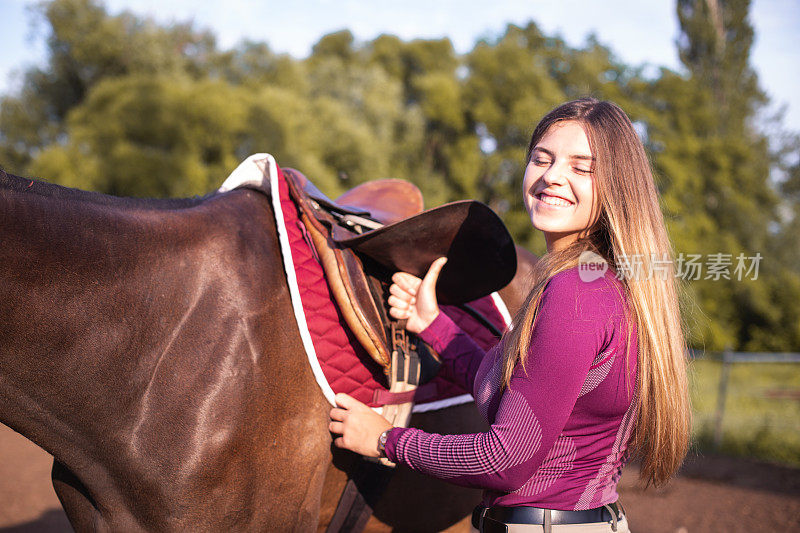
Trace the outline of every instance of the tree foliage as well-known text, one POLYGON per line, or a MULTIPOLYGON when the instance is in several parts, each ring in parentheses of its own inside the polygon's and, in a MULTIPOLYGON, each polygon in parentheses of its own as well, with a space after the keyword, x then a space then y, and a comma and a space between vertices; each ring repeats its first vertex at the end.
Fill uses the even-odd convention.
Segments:
POLYGON ((689 282, 685 307, 690 340, 696 347, 783 350, 800 349, 800 147, 797 136, 785 135, 779 142, 765 133, 763 111, 767 99, 748 60, 754 36, 748 17, 749 0, 676 0, 681 30, 677 45, 684 69, 645 76, 641 68, 624 64, 591 35, 580 48, 542 33, 535 23, 508 26, 502 34, 477 42, 470 52, 459 56, 448 39, 403 40, 388 34, 360 44, 347 29, 322 37, 304 60, 274 53, 266 43, 246 41, 231 49, 220 50, 213 35, 190 24, 162 25, 126 12, 112 16, 98 0, 48 0, 38 4, 38 15, 47 29, 47 63, 27 70, 20 91, 0 98, 0 162, 12 173, 40 176, 73 187, 134 196, 185 196, 212 191, 245 156, 262 150, 274 154, 281 165, 299 168, 333 196, 357 183, 381 177, 402 177, 421 187, 429 206, 467 197, 485 201, 503 217, 517 240, 539 254, 546 252, 541 234, 532 229, 520 195, 526 145, 536 120, 557 104, 586 94, 615 101, 632 117, 652 157, 663 208, 676 253, 763 255, 758 280, 701 279, 689 282))

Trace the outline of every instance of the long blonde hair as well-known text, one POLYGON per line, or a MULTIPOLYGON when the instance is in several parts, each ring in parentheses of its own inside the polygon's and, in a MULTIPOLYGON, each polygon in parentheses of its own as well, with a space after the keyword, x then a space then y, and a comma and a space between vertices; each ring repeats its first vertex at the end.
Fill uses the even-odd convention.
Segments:
POLYGON ((674 255, 666 230, 651 169, 643 146, 626 114, 614 103, 584 98, 563 104, 547 114, 535 128, 528 149, 528 156, 553 123, 576 120, 584 128, 595 160, 594 176, 595 204, 593 208, 595 224, 580 233, 576 241, 563 249, 546 254, 533 269, 533 288, 505 336, 503 347, 503 387, 507 387, 516 364, 525 365, 541 296, 547 283, 554 275, 577 265, 581 254, 588 250, 598 254, 619 271, 626 273, 621 280, 625 289, 628 313, 638 327, 638 366, 636 387, 637 421, 629 448, 641 459, 640 477, 646 484, 663 485, 679 469, 688 449, 691 426, 691 414, 687 378, 687 352, 678 303, 679 286, 674 271, 674 255), (634 264, 641 269, 637 272, 625 267, 634 264))

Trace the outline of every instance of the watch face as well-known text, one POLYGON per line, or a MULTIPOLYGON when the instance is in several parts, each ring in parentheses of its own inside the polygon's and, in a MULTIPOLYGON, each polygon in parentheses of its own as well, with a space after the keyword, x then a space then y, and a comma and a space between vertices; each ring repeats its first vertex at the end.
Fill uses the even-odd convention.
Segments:
POLYGON ((388 434, 389 430, 387 430, 382 433, 379 437, 378 442, 378 446, 379 452, 382 457, 385 457, 385 446, 388 439, 388 434))

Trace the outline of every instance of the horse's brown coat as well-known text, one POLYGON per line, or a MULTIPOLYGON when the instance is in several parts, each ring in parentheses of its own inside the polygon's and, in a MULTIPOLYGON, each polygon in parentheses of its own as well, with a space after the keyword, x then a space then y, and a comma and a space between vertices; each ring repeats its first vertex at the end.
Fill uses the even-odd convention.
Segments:
MULTIPOLYGON (((345 481, 332 462, 331 437, 327 430, 328 404, 313 379, 293 317, 269 200, 258 192, 243 190, 196 200, 172 201, 128 200, 71 190, 0 174, 0 403, 0 421, 24 435, 55 456, 52 482, 76 531, 279 530, 309 531, 317 526, 324 491, 323 524, 345 481)), ((388 491, 401 499, 386 498, 376 510, 376 518, 398 530, 409 524, 404 498, 423 497, 438 528, 455 524, 475 501, 475 491, 439 487, 429 479, 401 470, 388 491)), ((456 432, 476 425, 477 413, 465 407, 415 417, 432 431, 448 432, 443 421, 452 420, 456 432)))

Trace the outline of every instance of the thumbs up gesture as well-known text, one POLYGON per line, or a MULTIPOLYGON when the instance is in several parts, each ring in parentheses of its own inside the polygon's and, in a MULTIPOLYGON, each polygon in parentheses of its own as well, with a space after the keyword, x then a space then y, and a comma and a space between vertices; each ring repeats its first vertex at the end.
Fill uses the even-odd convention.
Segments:
POLYGON ((423 280, 407 272, 396 272, 392 278, 393 283, 390 287, 390 296, 388 300, 390 307, 389 313, 394 318, 407 320, 406 329, 413 333, 419 333, 428 327, 440 313, 437 301, 435 288, 441 271, 447 261, 446 257, 440 257, 432 263, 423 280))

